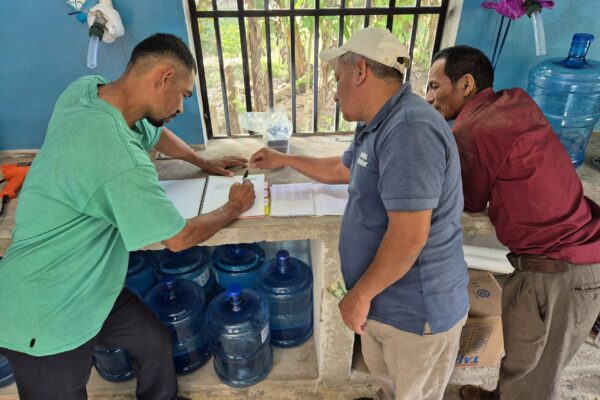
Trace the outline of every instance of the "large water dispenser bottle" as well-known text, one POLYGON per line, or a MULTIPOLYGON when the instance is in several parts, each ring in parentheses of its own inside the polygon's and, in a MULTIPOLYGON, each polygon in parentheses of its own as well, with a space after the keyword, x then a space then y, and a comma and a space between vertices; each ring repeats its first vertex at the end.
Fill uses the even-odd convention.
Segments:
POLYGON ((529 74, 528 94, 534 99, 549 121, 569 155, 574 166, 579 167, 585 158, 585 150, 594 126, 600 118, 600 62, 586 59, 586 55, 590 45, 594 38, 591 34, 579 33, 574 35, 568 57, 564 59, 559 58, 551 59, 542 62, 532 69, 529 74))
POLYGON ((135 378, 134 370, 131 364, 129 354, 126 350, 119 348, 114 348, 96 345, 94 349, 93 363, 100 376, 108 381, 117 382, 122 382, 135 378))
POLYGON ((222 245, 215 248, 212 254, 212 264, 216 281, 221 288, 226 289, 229 285, 237 283, 244 288, 256 289, 256 271, 263 265, 264 259, 264 251, 257 243, 243 243, 245 244, 222 245))
POLYGON ((214 365, 216 373, 222 382, 234 387, 246 387, 257 383, 266 377, 272 368, 272 351, 269 341, 269 306, 267 300, 251 289, 242 288, 239 284, 232 284, 227 288, 225 293, 218 294, 211 302, 207 312, 207 320, 210 326, 211 337, 214 354, 214 365))
POLYGON ((14 382, 14 374, 8 361, 4 356, 0 355, 0 387, 6 386, 14 382))
POLYGON ((188 249, 177 252, 173 252, 168 249, 161 250, 157 258, 159 271, 161 275, 172 275, 178 279, 185 279, 193 281, 200 285, 205 294, 205 298, 207 303, 216 295, 215 281, 209 263, 209 250, 205 247, 195 246, 188 249))
POLYGON ((205 322, 206 304, 203 291, 199 285, 189 280, 177 279, 170 275, 166 275, 161 278, 161 283, 148 292, 145 298, 145 302, 170 331, 173 339, 172 345, 174 366, 177 372, 181 374, 193 372, 206 363, 211 355, 210 339, 208 328, 205 322))
POLYGON ((293 347, 303 343, 313 334, 313 300, 312 295, 313 277, 311 269, 303 262, 290 256, 288 250, 279 250, 275 258, 267 262, 258 272, 257 279, 259 293, 268 299, 270 308, 271 343, 279 347, 293 347))
POLYGON ((155 259, 154 252, 149 250, 145 251, 138 251, 130 252, 129 256, 128 269, 126 279, 126 286, 142 300, 147 292, 158 283, 158 277, 155 270, 155 259))

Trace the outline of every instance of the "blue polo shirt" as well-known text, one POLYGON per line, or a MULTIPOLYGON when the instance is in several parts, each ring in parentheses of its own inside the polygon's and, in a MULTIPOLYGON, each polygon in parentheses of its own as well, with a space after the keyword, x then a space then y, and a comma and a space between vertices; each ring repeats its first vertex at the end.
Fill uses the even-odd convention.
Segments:
POLYGON ((429 237, 417 260, 405 276, 387 288, 372 300, 369 318, 395 327, 404 331, 422 335, 426 321, 430 325, 432 333, 444 332, 452 327, 465 316, 468 310, 467 267, 463 257, 461 218, 463 207, 463 200, 458 150, 450 129, 439 113, 422 99, 412 93, 409 84, 405 84, 379 111, 369 125, 359 124, 352 143, 343 155, 342 161, 350 169, 349 200, 342 220, 339 249, 343 276, 348 288, 352 288, 373 260, 388 226, 387 211, 400 211, 433 210, 429 237))

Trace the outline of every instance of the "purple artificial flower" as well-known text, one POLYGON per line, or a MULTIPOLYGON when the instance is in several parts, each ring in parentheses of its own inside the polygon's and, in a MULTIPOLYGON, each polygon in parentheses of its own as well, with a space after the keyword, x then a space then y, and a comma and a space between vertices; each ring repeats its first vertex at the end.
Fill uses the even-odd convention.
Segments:
MULTIPOLYGON (((484 1, 481 5, 482 7, 490 9, 494 9, 500 14, 512 20, 516 20, 526 14, 527 11, 524 0, 499 0, 498 2, 484 1)), ((533 0, 536 2, 543 8, 554 8, 554 1, 550 0, 533 0)))

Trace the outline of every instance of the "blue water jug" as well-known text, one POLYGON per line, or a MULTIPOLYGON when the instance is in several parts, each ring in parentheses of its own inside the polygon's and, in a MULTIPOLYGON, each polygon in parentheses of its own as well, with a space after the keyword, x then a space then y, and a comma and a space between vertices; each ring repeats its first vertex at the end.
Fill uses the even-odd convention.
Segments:
POLYGON ((134 378, 134 371, 130 361, 129 353, 125 349, 107 347, 96 345, 94 349, 94 365, 100 376, 108 381, 117 382, 122 382, 134 378))
POLYGON ((173 340, 172 345, 174 366, 177 372, 183 374, 195 371, 207 362, 211 355, 210 339, 208 328, 205 322, 206 304, 203 291, 199 285, 192 281, 180 279, 176 279, 170 275, 166 275, 161 278, 161 283, 149 291, 144 300, 149 307, 166 326, 171 333, 173 340))
POLYGON ((218 294, 211 302, 207 312, 207 320, 210 326, 211 338, 214 354, 214 368, 221 381, 228 385, 235 387, 246 387, 257 383, 266 377, 272 368, 272 351, 269 341, 269 306, 267 300, 251 289, 242 288, 239 284, 232 284, 227 288, 225 293, 218 294))
POLYGON ((153 251, 133 251, 135 252, 130 252, 129 257, 128 269, 126 279, 126 286, 129 289, 141 299, 144 297, 148 290, 149 290, 158 283, 158 277, 155 271, 155 257, 153 251))
POLYGON ((313 278, 311 269, 303 262, 290 256, 288 250, 279 250, 275 258, 267 262, 259 271, 257 277, 257 284, 259 293, 269 300, 270 315, 271 343, 279 347, 293 347, 303 343, 313 334, 313 301, 312 294, 313 278))
POLYGON ((0 355, 0 387, 6 386, 14 382, 14 374, 8 361, 4 356, 0 355))
POLYGON ((178 279, 183 279, 192 280, 201 286, 205 296, 206 302, 209 303, 216 293, 214 278, 209 263, 209 250, 205 247, 195 246, 179 252, 173 252, 168 249, 162 250, 157 256, 159 272, 162 275, 172 275, 178 279))
POLYGON ((544 61, 539 64, 530 71, 529 78, 528 92, 541 109, 552 126, 569 155, 574 166, 579 167, 585 158, 585 150, 594 126, 600 118, 600 63, 592 60, 586 60, 585 56, 594 37, 590 34, 579 33, 574 35, 568 57, 564 59, 557 58, 544 61))
POLYGON ((264 251, 260 246, 255 243, 243 244, 223 245, 216 247, 212 254, 212 265, 216 281, 221 288, 225 289, 230 285, 236 283, 245 288, 256 289, 256 271, 263 265, 264 259, 264 251))

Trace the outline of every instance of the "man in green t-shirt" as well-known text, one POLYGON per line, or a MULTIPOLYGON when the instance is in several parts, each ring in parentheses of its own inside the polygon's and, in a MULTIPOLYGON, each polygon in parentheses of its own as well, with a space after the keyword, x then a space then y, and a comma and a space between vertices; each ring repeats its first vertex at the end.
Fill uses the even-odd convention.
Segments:
POLYGON ((170 334, 148 308, 124 286, 129 252, 160 241, 170 250, 181 251, 207 239, 250 207, 254 201, 254 190, 249 180, 232 185, 227 204, 214 212, 185 220, 169 200, 159 183, 156 171, 147 151, 154 148, 170 156, 187 161, 211 173, 227 174, 226 167, 246 164, 242 158, 203 159, 172 132, 162 125, 183 111, 183 99, 192 95, 197 65, 185 43, 173 35, 156 34, 139 43, 133 51, 125 72, 117 81, 109 82, 98 76, 86 76, 72 83, 59 97, 49 123, 45 141, 31 168, 20 195, 12 241, 0 265, 0 352, 6 356, 13 367, 20 397, 24 399, 85 399, 95 344, 128 349, 138 379, 136 393, 139 399, 177 399, 177 381, 172 361, 170 334))

